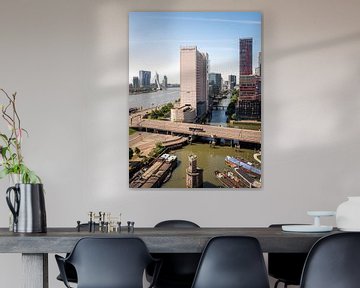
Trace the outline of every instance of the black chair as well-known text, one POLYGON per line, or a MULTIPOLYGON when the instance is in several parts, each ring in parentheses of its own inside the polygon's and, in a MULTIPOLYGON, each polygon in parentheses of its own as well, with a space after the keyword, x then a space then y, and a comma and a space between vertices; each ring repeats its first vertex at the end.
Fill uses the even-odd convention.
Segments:
POLYGON ((202 255, 192 288, 269 288, 269 285, 266 268, 260 245, 256 238, 244 236, 221 236, 210 239, 202 255))
MULTIPOLYGON (((158 253, 152 255, 162 261, 162 266, 155 284, 155 288, 190 288, 192 284, 196 271, 201 255, 200 253, 158 253)), ((167 220, 159 223, 155 225, 155 228, 161 229, 164 228, 200 228, 198 225, 190 221, 184 220, 167 220)), ((147 279, 150 280, 153 274, 153 270, 150 265, 150 267, 147 271, 147 279)))
MULTIPOLYGON (((65 272, 68 282, 75 283, 77 283, 77 274, 75 269, 74 266, 69 263, 65 262, 64 264, 65 272)), ((80 229, 84 229, 88 230, 89 228, 89 224, 87 223, 84 223, 80 224, 80 229)), ((63 280, 61 274, 59 274, 56 279, 63 282, 63 280)), ((97 223, 95 223, 95 229, 99 229, 99 224, 97 223)), ((69 255, 69 253, 67 253, 66 256, 67 258, 69 255)))
POLYGON ((307 259, 305 265, 301 281, 300 288, 356 288, 360 287, 360 232, 348 232, 329 235, 322 238, 316 242, 310 251, 307 259))
MULTIPOLYGON (((78 241, 73 250, 68 257, 64 258, 58 255, 55 256, 60 272, 60 274, 66 287, 70 287, 65 270, 65 262, 73 265, 77 274, 77 288, 84 288, 96 287, 107 288, 143 288, 143 275, 145 268, 156 260, 151 257, 145 244, 140 238, 104 238, 83 238, 78 241)), ((157 265, 154 273, 156 281, 156 276, 160 265, 157 265)), ((153 282, 150 286, 153 287, 153 282)))
MULTIPOLYGON (((285 288, 289 285, 300 285, 300 281, 302 272, 307 255, 307 253, 268 253, 268 274, 277 280, 275 283, 274 288, 277 288, 280 283, 283 283, 285 288)), ((278 228, 285 224, 273 224, 268 227, 273 228, 278 228)))

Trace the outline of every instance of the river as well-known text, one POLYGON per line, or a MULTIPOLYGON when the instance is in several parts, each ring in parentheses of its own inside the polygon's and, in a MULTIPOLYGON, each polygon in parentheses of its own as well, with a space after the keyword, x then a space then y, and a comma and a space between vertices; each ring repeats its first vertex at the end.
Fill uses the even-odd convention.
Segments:
POLYGON ((215 176, 214 172, 217 170, 223 171, 224 168, 231 169, 225 165, 225 158, 227 155, 232 156, 237 156, 246 159, 247 161, 254 162, 253 153, 255 152, 251 149, 240 149, 240 151, 235 151, 234 147, 224 146, 217 146, 213 148, 209 146, 209 144, 196 143, 194 144, 185 146, 179 150, 175 150, 169 153, 177 155, 178 165, 173 172, 169 181, 163 184, 161 188, 186 188, 185 175, 185 171, 189 164, 188 156, 192 154, 196 155, 198 160, 197 163, 198 167, 204 169, 203 176, 204 188, 212 188, 223 187, 219 181, 215 176))
MULTIPOLYGON (((227 121, 226 123, 227 117, 226 113, 225 115, 226 109, 219 108, 218 110, 213 110, 212 113, 212 117, 210 123, 212 125, 216 125, 227 126, 227 121)), ((229 105, 230 101, 231 94, 230 93, 226 96, 228 97, 221 100, 220 101, 218 105, 227 107, 229 105)))
MULTIPOLYGON (((161 90, 153 92, 139 94, 129 95, 129 108, 144 108, 142 109, 150 108, 165 104, 170 102, 174 102, 180 98, 180 88, 169 88, 165 90, 161 90)), ((227 116, 225 115, 226 109, 221 109, 217 110, 212 110, 212 118, 210 122, 211 125, 218 125, 227 126, 226 122, 227 116)), ((227 106, 230 102, 230 93, 227 98, 220 101, 219 105, 228 107, 227 106)))
POLYGON ((176 87, 178 88, 169 88, 165 90, 161 90, 154 92, 138 94, 130 95, 128 97, 129 108, 141 108, 142 106, 142 109, 150 108, 165 104, 170 102, 174 102, 180 98, 180 88, 176 87))

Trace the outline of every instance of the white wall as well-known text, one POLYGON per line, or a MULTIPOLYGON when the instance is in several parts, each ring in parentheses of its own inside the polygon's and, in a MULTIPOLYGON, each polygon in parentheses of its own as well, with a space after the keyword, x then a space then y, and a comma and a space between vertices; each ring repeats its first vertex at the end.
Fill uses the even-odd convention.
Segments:
MULTIPOLYGON (((101 0, 56 0, 2 0, 0 4, 0 86, 11 92, 17 91, 19 108, 24 126, 31 134, 24 144, 24 154, 28 163, 42 178, 46 188, 48 226, 73 226, 78 219, 85 220, 88 210, 103 210, 123 213, 125 220, 134 220, 137 226, 151 226, 165 218, 185 218, 196 221, 202 226, 265 226, 277 222, 310 222, 306 210, 333 210, 349 195, 359 195, 359 188, 360 100, 360 19, 358 15, 360 2, 356 0, 274 0, 270 1, 252 0, 206 0, 191 1, 159 0, 147 1, 101 0), (176 190, 141 191, 128 189, 128 173, 127 82, 128 77, 127 16, 128 11, 142 11, 148 9, 152 11, 169 10, 259 11, 263 12, 263 69, 264 73, 263 110, 263 187, 260 191, 176 190)), ((20 256, 2 254, 0 258, 0 277, 4 287, 20 287, 20 256)), ((0 203, 0 226, 7 226, 8 212, 4 198, 0 203)), ((50 256, 50 287, 63 287, 53 279, 56 274, 54 259, 50 256)), ((4 179, 0 187, 3 192, 9 184, 4 179)))

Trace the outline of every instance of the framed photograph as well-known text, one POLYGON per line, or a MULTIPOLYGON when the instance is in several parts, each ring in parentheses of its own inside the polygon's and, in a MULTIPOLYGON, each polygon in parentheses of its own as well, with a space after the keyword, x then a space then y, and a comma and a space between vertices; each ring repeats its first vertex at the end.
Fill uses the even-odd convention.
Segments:
POLYGON ((261 139, 262 43, 262 14, 257 12, 130 12, 129 18, 129 188, 233 188, 238 189, 261 188, 261 139))

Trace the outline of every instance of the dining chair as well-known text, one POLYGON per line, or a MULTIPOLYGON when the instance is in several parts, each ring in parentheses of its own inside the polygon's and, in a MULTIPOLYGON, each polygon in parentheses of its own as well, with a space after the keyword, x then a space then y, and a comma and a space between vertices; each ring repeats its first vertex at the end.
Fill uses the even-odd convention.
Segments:
MULTIPOLYGON (((307 255, 307 253, 268 253, 268 275, 278 280, 274 283, 274 288, 277 288, 280 283, 283 283, 284 287, 285 288, 289 285, 300 285, 300 281, 302 272, 307 255)), ((268 227, 271 228, 276 228, 280 227, 286 224, 273 224, 268 227)))
MULTIPOLYGON (((75 283, 77 283, 77 274, 75 269, 74 266, 69 263, 65 262, 64 264, 64 268, 65 272, 68 282, 75 283)), ((81 229, 89 229, 89 224, 87 223, 83 223, 79 225, 81 229)), ((63 279, 60 273, 56 278, 58 280, 63 282, 63 279)), ((95 229, 99 229, 99 224, 97 223, 95 223, 95 229)), ((69 255, 69 253, 67 253, 66 256, 67 258, 69 255)))
MULTIPOLYGON (((161 259, 162 265, 155 286, 157 288, 190 288, 192 284, 196 271, 201 255, 200 253, 156 253, 158 254, 151 254, 158 259, 161 259)), ((187 220, 166 220, 156 224, 154 229, 161 229, 168 228, 172 229, 181 228, 187 229, 188 228, 192 228, 196 229, 201 227, 195 223, 187 220)), ((152 264, 147 270, 147 277, 149 281, 152 278, 153 272, 152 264)))
MULTIPOLYGON (((61 276, 66 287, 70 287, 65 270, 65 263, 69 263, 74 266, 77 274, 77 288, 91 288, 95 287, 108 288, 143 288, 143 274, 146 267, 150 264, 156 262, 159 264, 155 266, 154 282, 160 267, 160 262, 152 258, 144 242, 138 238, 109 238, 105 237, 97 238, 93 238, 89 237, 80 239, 68 257, 64 258, 58 255, 55 256, 61 276)), ((154 287, 152 282, 149 287, 154 287)))
POLYGON ((256 238, 245 236, 220 236, 213 238, 209 241, 202 254, 192 287, 193 288, 269 288, 269 282, 262 252, 259 242, 256 238))
POLYGON ((301 280, 300 288, 356 288, 360 287, 360 232, 347 232, 345 233, 339 233, 326 236, 317 241, 311 249, 305 264, 301 280))

